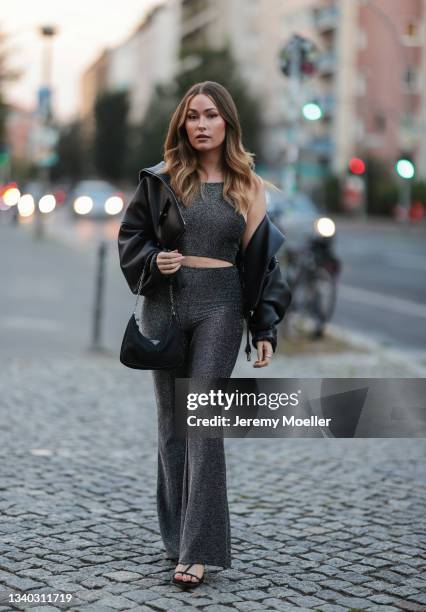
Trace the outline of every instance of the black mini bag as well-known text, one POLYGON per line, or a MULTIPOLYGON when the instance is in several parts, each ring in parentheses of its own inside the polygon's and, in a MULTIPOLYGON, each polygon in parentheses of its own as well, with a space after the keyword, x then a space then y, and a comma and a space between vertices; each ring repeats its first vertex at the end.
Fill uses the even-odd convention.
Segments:
POLYGON ((158 339, 152 339, 143 335, 140 330, 137 315, 137 310, 143 276, 142 272, 139 282, 135 306, 124 333, 120 353, 120 360, 122 364, 129 368, 145 370, 155 370, 175 368, 181 366, 184 361, 184 349, 183 332, 175 306, 173 295, 172 278, 169 279, 169 285, 171 304, 171 315, 167 329, 164 335, 158 339))

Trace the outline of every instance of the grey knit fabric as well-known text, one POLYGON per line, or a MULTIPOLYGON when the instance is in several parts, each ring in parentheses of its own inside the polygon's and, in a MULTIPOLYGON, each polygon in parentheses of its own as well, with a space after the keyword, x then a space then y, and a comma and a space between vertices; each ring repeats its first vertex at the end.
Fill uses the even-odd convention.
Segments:
MULTIPOLYGON (((176 437, 174 429, 175 393, 175 378, 206 377, 230 378, 236 362, 243 333, 242 292, 237 267, 198 268, 181 266, 184 287, 175 291, 175 304, 184 331, 185 363, 180 368, 152 371, 158 416, 158 453, 157 506, 160 531, 168 556, 178 558, 183 563, 200 563, 227 568, 231 567, 231 532, 227 494, 225 454, 223 438, 195 438, 190 436, 185 439, 176 437)), ((170 316, 170 299, 167 287, 162 286, 156 294, 144 298, 141 315, 141 331, 151 337, 158 337, 165 333, 170 316)))
MULTIPOLYGON (((157 507, 160 531, 168 556, 177 558, 183 563, 199 563, 227 568, 231 567, 231 532, 227 494, 225 454, 223 438, 176 437, 174 427, 175 401, 175 378, 230 378, 238 356, 243 333, 243 295, 239 273, 235 264, 241 238, 246 225, 245 220, 222 196, 223 183, 204 183, 197 199, 187 208, 180 208, 187 224, 185 233, 177 247, 182 254, 211 257, 228 261, 235 265, 204 268, 181 265, 178 273, 182 283, 174 284, 175 304, 184 333, 184 365, 179 368, 152 371, 157 406, 158 426, 158 452, 157 507)), ((141 332, 150 337, 159 337, 165 333, 170 317, 170 301, 168 284, 160 285, 156 294, 144 297, 141 314, 141 332)))
POLYGON ((186 223, 186 229, 176 246, 181 254, 208 257, 225 260, 235 265, 240 241, 246 225, 245 217, 236 211, 233 205, 225 200, 223 196, 223 182, 221 183, 202 183, 201 188, 194 201, 188 206, 181 204, 180 209, 186 223))

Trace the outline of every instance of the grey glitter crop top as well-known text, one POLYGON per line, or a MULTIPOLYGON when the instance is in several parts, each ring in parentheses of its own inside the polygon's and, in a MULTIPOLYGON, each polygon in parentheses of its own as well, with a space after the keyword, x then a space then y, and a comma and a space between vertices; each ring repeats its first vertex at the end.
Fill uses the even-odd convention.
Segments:
POLYGON ((246 222, 244 216, 236 211, 232 205, 223 198, 223 183, 203 183, 201 188, 203 199, 200 191, 189 206, 179 205, 186 224, 185 231, 178 241, 177 248, 182 255, 188 255, 208 257, 227 261, 235 265, 241 239, 246 226, 246 222))

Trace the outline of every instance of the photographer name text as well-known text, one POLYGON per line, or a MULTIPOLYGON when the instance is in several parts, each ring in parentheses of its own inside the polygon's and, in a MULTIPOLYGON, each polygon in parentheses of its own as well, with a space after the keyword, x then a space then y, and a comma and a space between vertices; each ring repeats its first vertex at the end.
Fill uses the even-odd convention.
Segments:
POLYGON ((307 418, 298 418, 294 416, 283 416, 280 418, 243 418, 237 415, 232 419, 228 417, 220 416, 216 415, 210 418, 202 418, 192 415, 186 418, 188 426, 193 427, 271 427, 275 429, 281 424, 282 427, 321 427, 328 426, 332 418, 321 418, 315 415, 307 418))

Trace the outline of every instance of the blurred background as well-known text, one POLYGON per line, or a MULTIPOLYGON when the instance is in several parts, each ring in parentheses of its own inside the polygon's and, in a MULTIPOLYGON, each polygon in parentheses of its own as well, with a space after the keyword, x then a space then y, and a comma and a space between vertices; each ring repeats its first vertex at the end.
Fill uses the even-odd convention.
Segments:
MULTIPOLYGON (((415 378, 416 390, 426 376, 426 0, 84 0, 0 1, 0 365, 1 556, 0 595, 9 599, 0 609, 28 609, 44 599, 11 599, 9 595, 51 594, 64 603, 73 594, 72 610, 177 609, 178 599, 172 590, 166 607, 168 572, 156 519, 157 422, 151 372, 127 369, 119 361, 120 344, 135 301, 120 270, 116 236, 126 206, 137 187, 139 169, 159 162, 169 120, 182 94, 195 82, 214 79, 228 88, 238 105, 245 147, 255 155, 256 171, 280 189, 267 191, 268 213, 287 238, 278 256, 293 293, 292 307, 279 327, 280 341, 269 367, 258 370, 245 358, 245 333, 232 378, 292 378, 319 392, 314 397, 329 395, 328 378, 351 379, 360 402, 368 395, 364 415, 378 407, 377 424, 386 407, 404 426, 399 437, 387 438, 390 423, 383 424, 382 436, 366 439, 363 414, 354 437, 325 440, 323 431, 294 433, 294 439, 250 438, 226 440, 230 507, 236 529, 234 570, 226 576, 208 577, 209 587, 193 604, 201 609, 282 609, 363 610, 424 610, 424 491, 424 425, 417 396, 393 391, 400 378, 415 378), (367 379, 382 377, 393 387, 384 401, 367 379)), ((343 379, 339 404, 351 430, 354 421, 343 379)))
POLYGON ((292 310, 281 329, 285 336, 299 338, 302 333, 323 342, 327 331, 338 328, 364 334, 382 343, 412 351, 413 358, 426 363, 426 256, 426 0, 200 0, 126 1, 122 12, 114 3, 76 0, 71 7, 45 0, 31 6, 19 0, 0 17, 0 224, 5 286, 0 324, 4 347, 16 342, 16 330, 25 331, 37 351, 56 345, 68 348, 88 344, 117 351, 131 298, 120 272, 115 242, 121 216, 137 184, 138 170, 160 162, 167 126, 176 104, 192 83, 208 79, 221 82, 232 93, 240 113, 245 147, 256 155, 256 171, 281 189, 268 192, 268 212, 287 237, 281 256, 284 271, 295 292, 292 310), (67 244, 67 256, 59 247, 67 244), (24 300, 32 297, 32 309, 24 300))

